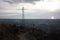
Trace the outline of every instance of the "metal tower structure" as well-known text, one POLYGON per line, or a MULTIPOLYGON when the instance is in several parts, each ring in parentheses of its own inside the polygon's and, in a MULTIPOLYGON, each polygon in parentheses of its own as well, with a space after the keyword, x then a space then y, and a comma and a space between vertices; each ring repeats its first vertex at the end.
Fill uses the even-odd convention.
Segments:
POLYGON ((22 25, 25 25, 24 14, 24 7, 22 7, 22 25))

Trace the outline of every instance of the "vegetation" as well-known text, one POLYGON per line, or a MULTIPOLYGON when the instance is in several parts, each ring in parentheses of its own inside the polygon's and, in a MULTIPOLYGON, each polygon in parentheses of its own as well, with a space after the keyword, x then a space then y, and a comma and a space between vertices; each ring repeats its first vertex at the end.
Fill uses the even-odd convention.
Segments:
POLYGON ((48 33, 45 32, 39 29, 32 28, 28 28, 24 26, 20 26, 22 25, 18 26, 14 24, 15 25, 7 24, 8 25, 4 24, 0 24, 0 40, 59 40, 60 38, 60 33, 58 34, 53 33, 53 32, 48 34, 48 33))

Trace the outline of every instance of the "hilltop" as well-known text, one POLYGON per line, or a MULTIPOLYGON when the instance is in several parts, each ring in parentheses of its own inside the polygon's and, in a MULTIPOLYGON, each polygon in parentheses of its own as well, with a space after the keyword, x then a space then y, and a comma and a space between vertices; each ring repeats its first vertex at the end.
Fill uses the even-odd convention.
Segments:
POLYGON ((8 24, 10 25, 0 24, 0 40, 47 40, 48 35, 47 37, 48 34, 45 32, 39 29, 32 28, 28 28, 21 26, 17 27, 14 23, 14 25, 12 25, 8 24))

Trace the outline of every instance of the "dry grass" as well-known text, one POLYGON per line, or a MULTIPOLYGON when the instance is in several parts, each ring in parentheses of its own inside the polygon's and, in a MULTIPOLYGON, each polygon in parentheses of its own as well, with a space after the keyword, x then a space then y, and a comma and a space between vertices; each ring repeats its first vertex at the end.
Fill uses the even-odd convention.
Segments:
POLYGON ((26 28, 21 26, 18 28, 15 24, 13 25, 7 25, 1 24, 0 27, 0 40, 46 40, 48 36, 47 37, 47 33, 41 30, 36 29, 32 28, 26 28))

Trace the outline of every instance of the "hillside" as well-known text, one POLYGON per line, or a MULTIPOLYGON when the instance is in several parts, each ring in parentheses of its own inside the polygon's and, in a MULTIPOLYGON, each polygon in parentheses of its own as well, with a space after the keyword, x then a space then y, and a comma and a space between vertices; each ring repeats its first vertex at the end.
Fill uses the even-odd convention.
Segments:
POLYGON ((0 24, 0 40, 47 40, 47 36, 48 37, 46 32, 44 32, 44 31, 32 28, 28 28, 21 26, 17 27, 14 23, 14 25, 9 25, 11 24, 8 25, 0 24))

